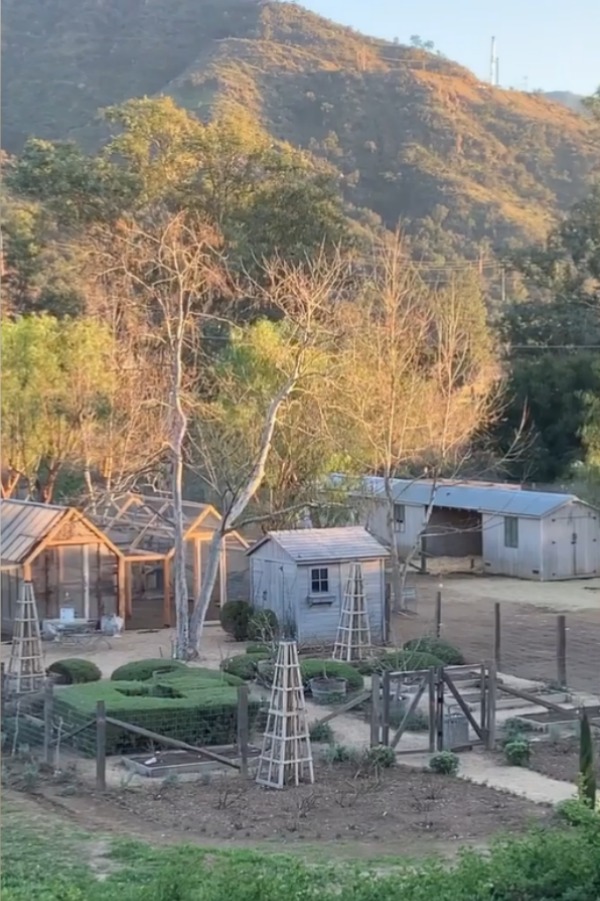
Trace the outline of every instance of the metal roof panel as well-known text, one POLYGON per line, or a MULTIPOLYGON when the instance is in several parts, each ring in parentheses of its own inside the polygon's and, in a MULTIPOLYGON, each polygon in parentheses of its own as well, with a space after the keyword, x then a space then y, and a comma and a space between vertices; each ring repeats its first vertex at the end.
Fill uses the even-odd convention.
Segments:
POLYGON ((388 550, 363 527, 336 527, 335 528, 284 530, 270 532, 246 552, 250 555, 270 540, 275 542, 293 559, 299 563, 335 561, 342 560, 361 560, 382 558, 388 556, 388 550))

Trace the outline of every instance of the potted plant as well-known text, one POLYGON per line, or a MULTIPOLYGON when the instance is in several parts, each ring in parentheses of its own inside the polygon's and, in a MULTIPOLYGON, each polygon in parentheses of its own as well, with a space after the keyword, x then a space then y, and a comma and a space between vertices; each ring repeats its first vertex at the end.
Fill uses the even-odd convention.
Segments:
POLYGON ((327 704, 333 704, 337 703, 344 698, 347 692, 347 680, 343 678, 331 676, 327 676, 327 670, 325 662, 323 668, 323 674, 310 680, 310 688, 313 699, 316 703, 327 704))

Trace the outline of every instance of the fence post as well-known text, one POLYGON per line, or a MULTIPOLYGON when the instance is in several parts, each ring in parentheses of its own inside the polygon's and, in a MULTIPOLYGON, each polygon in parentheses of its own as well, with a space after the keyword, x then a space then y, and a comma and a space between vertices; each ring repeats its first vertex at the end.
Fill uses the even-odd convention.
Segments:
POLYGON ((494 605, 494 662, 497 669, 501 669, 501 614, 500 603, 496 602, 494 605))
POLYGON ((107 729, 105 705, 105 701, 99 700, 96 706, 96 786, 99 791, 106 791, 106 733, 107 729))
POLYGON ((567 658, 566 635, 566 615, 557 615, 557 666, 558 682, 561 688, 567 688, 567 658))
POLYGON ((429 750, 431 754, 435 751, 436 741, 436 670, 433 666, 429 671, 428 697, 429 719, 429 750))
POLYGON ((496 708, 497 686, 497 675, 496 666, 493 661, 489 666, 487 680, 487 750, 491 751, 495 749, 496 739, 496 708))
POLYGON ((390 715, 390 674, 388 670, 383 673, 382 684, 383 690, 382 713, 381 744, 387 747, 389 743, 390 715))
POLYGON ((370 747, 377 747, 380 743, 380 713, 381 699, 380 695, 381 687, 381 679, 379 673, 373 673, 372 678, 371 714, 370 731, 370 747))
POLYGON ((5 664, 3 661, 0 665, 0 710, 1 716, 3 719, 5 709, 6 697, 5 686, 6 682, 5 671, 5 664))
POLYGON ((50 767, 52 763, 53 710, 53 703, 54 699, 53 692, 54 686, 52 678, 47 677, 44 684, 44 761, 50 767))
POLYGON ((440 588, 436 593, 435 612, 435 634, 438 639, 441 637, 442 613, 442 592, 440 588))
POLYGON ((435 718, 436 724, 436 751, 444 751, 444 734, 443 730, 444 724, 444 690, 443 667, 438 667, 435 674, 436 684, 436 714, 435 718))
POLYGON ((248 756, 249 734, 249 716, 248 699, 249 693, 248 686, 245 684, 238 687, 238 701, 237 734, 238 750, 240 758, 240 774, 245 780, 248 776, 248 756))

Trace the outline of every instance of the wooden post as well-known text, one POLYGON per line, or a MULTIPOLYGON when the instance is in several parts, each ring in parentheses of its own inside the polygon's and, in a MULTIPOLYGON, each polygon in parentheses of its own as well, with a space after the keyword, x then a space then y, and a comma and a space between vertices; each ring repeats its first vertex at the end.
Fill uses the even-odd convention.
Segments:
MULTIPOLYGON (((127 571, 131 564, 127 564, 122 556, 117 557, 117 611, 119 616, 125 620, 127 615, 131 613, 131 602, 129 596, 131 589, 131 580, 127 579, 127 571)), ((101 576, 99 571, 98 580, 100 581, 101 576)))
POLYGON ((429 672, 428 699, 429 729, 429 750, 431 754, 435 751, 436 741, 436 670, 433 666, 429 672))
POLYGON ((443 732, 444 720, 444 690, 443 667, 436 668, 436 714, 435 718, 436 722, 436 751, 444 751, 444 736, 443 732))
MULTIPOLYGON (((90 620, 90 570, 89 549, 89 545, 86 544, 81 546, 82 562, 82 576, 83 598, 83 615, 86 620, 90 620)), ((100 619, 99 611, 97 611, 97 618, 100 619)))
POLYGON ((494 605, 494 663, 497 670, 501 668, 501 618, 500 603, 496 602, 494 605))
POLYGON ((105 701, 99 700, 96 706, 96 785, 98 791, 106 791, 106 733, 107 729, 105 705, 105 701))
POLYGON ((200 558, 201 552, 201 540, 196 536, 192 536, 191 541, 192 545, 193 569, 192 596, 195 602, 199 596, 200 592, 201 562, 200 558))
POLYGON ((426 536, 421 534, 420 539, 420 570, 421 574, 426 574, 427 572, 426 542, 426 536))
POLYGON ((370 747, 377 747, 380 743, 380 716, 381 698, 380 694, 381 690, 381 678, 379 673, 373 673, 372 677, 371 716, 370 747))
POLYGON ((386 583, 384 594, 384 634, 383 636, 384 644, 388 644, 390 642, 391 628, 391 598, 390 585, 386 583))
POLYGON ((557 615, 557 668, 558 682, 561 688, 567 688, 567 658, 566 635, 566 615, 557 615))
POLYGON ((381 739, 381 744, 385 746, 389 746, 390 712, 390 674, 388 670, 383 673, 382 685, 383 689, 382 716, 381 739))
POLYGON ((238 709, 237 730, 238 750, 240 758, 240 774, 245 780, 248 776, 248 757, 249 735, 248 696, 249 693, 248 686, 245 684, 238 687, 238 709))
POLYGON ((482 663, 480 673, 480 724, 483 736, 485 735, 487 727, 487 722, 486 718, 487 714, 487 692, 486 669, 485 664, 482 663))
POLYGON ((170 627, 172 623, 171 612, 171 561, 168 557, 164 559, 163 568, 163 593, 163 617, 164 625, 170 627))
POLYGON ((5 663, 1 661, 0 666, 0 722, 4 719, 5 711, 6 693, 5 690, 6 683, 5 668, 5 663))
POLYGON ((219 563, 219 606, 221 610, 227 601, 227 535, 225 535, 221 549, 219 563))
POLYGON ((438 639, 441 637, 442 611, 442 594, 441 589, 436 593, 435 616, 435 634, 438 639))
POLYGON ((52 766, 52 747, 53 725, 53 680, 47 676, 44 685, 44 761, 48 766, 52 766))
POLYGON ((496 707, 497 685, 497 673, 495 663, 489 664, 487 682, 487 750, 494 750, 496 742, 496 707))

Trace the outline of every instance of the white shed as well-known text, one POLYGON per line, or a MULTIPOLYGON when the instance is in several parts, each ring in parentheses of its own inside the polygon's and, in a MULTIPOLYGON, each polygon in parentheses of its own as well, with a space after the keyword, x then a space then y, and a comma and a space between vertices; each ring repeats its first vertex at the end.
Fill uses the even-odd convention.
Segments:
MULTIPOLYGON (((544 581, 591 577, 600 575, 600 512, 573 495, 524 489, 517 486, 477 482, 410 480, 394 479, 393 484, 393 536, 401 556, 422 551, 426 557, 480 557, 486 573, 544 581)), ((388 508, 382 478, 366 478, 359 493, 363 500, 362 518, 365 524, 383 543, 389 544, 388 508)))
POLYGON ((336 637, 342 602, 352 563, 360 563, 373 643, 385 640, 385 560, 388 555, 387 549, 363 527, 331 528, 272 531, 247 551, 250 561, 251 599, 255 608, 273 610, 281 625, 302 644, 333 642, 336 637))

